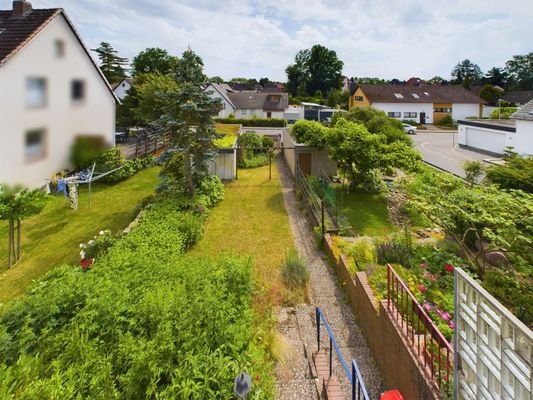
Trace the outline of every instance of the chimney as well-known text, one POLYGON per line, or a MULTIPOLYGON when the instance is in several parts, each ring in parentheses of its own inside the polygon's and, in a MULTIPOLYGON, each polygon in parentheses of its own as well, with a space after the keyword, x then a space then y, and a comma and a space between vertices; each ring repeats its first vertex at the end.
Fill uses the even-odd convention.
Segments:
POLYGON ((11 18, 19 18, 24 16, 32 10, 32 6, 30 2, 22 0, 14 0, 12 4, 13 4, 13 10, 11 16, 11 18))

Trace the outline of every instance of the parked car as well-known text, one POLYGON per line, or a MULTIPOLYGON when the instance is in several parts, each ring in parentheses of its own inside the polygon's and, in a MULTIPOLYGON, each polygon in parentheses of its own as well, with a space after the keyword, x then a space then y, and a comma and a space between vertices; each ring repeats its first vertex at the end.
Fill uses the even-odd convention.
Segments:
POLYGON ((404 123, 402 124, 404 129, 405 133, 412 134, 416 134, 416 130, 417 130, 416 126, 409 125, 409 124, 404 123))

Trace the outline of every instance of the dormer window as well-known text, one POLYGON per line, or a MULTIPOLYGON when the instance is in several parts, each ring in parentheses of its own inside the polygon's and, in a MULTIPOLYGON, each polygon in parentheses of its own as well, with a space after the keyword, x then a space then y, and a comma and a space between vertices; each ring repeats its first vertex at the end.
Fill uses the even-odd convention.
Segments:
POLYGON ((59 39, 57 39, 54 44, 55 52, 55 56, 58 58, 63 58, 65 55, 65 43, 63 40, 59 39))
POLYGON ((414 93, 412 93, 412 96, 417 99, 419 99, 420 98, 418 94, 414 93))
POLYGON ((398 93, 394 93, 394 96, 398 99, 403 99, 404 97, 402 94, 398 93))

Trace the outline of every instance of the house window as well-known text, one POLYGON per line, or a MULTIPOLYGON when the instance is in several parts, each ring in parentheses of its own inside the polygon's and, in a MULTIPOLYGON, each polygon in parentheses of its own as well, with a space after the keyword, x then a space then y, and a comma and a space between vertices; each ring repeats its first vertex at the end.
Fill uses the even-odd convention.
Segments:
POLYGON ((44 107, 46 104, 46 78, 28 78, 26 85, 26 91, 27 105, 30 107, 44 107))
POLYGON ((246 109, 244 109, 241 111, 242 115, 247 115, 248 114, 248 110, 246 109))
POLYGON ((398 99, 403 99, 404 97, 402 94, 398 93, 394 93, 394 96, 398 99))
POLYGON ((359 102, 363 102, 364 100, 363 96, 354 96, 354 100, 359 102))
POLYGON ((38 160, 45 156, 45 129, 35 129, 26 132, 25 139, 25 156, 26 162, 30 162, 38 160))
POLYGON ((434 108, 434 112, 437 113, 452 113, 452 108, 434 108))
POLYGON ((404 118, 417 118, 417 112, 404 112, 404 118))
POLYGON ((412 93, 412 96, 417 99, 419 99, 420 98, 418 94, 414 93, 412 93))
POLYGON ((401 118, 401 112, 389 112, 387 113, 388 117, 395 118, 401 118))
POLYGON ((85 95, 85 82, 82 80, 73 80, 71 83, 71 99, 76 102, 82 101, 84 99, 85 95))
POLYGON ((277 95, 271 95, 270 97, 269 95, 268 101, 273 102, 279 103, 281 99, 281 96, 277 95))
POLYGON ((64 57, 65 53, 65 42, 62 40, 60 39, 56 39, 54 44, 55 48, 55 54, 57 58, 61 58, 64 57))

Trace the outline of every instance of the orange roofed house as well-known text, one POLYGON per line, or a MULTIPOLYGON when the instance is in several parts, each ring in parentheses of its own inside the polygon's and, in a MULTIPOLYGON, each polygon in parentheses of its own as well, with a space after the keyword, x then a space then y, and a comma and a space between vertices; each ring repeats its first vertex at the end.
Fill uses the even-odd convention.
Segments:
POLYGON ((370 106, 385 111, 388 116, 402 120, 408 120, 430 124, 437 123, 449 114, 454 120, 463 119, 470 117, 481 118, 483 110, 483 100, 461 86, 413 86, 391 85, 357 85, 352 88, 349 100, 349 108, 356 107, 366 107, 370 106))

